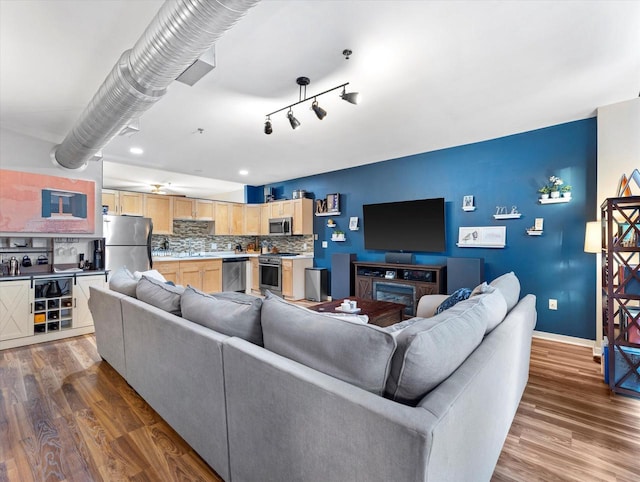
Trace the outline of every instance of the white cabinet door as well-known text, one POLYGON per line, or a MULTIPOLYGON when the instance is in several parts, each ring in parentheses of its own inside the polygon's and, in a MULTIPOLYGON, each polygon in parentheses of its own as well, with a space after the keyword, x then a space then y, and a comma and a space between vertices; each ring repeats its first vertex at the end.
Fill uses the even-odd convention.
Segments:
POLYGON ((14 281, 4 281, 0 282, 0 340, 6 340, 25 337, 33 335, 33 321, 30 308, 32 300, 30 285, 29 280, 18 280, 14 281))
POLYGON ((93 276, 78 276, 76 284, 73 288, 74 304, 75 307, 73 311, 73 328, 89 326, 93 326, 93 320, 88 305, 88 301, 90 294, 90 286, 105 288, 106 284, 104 275, 95 275, 93 276))

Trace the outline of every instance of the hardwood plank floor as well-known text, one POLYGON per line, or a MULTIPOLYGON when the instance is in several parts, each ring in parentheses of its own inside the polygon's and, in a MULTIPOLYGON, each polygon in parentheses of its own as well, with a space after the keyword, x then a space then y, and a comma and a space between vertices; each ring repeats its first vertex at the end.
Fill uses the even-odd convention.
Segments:
MULTIPOLYGON (((183 440, 126 383, 114 370, 97 355, 93 334, 65 340, 0 351, 0 480, 13 482, 58 480, 73 481, 167 481, 172 480, 217 481, 221 480, 183 440)), ((534 339, 531 360, 530 380, 502 452, 492 481, 640 481, 640 400, 611 394, 602 381, 599 365, 592 360, 591 349, 534 339)))

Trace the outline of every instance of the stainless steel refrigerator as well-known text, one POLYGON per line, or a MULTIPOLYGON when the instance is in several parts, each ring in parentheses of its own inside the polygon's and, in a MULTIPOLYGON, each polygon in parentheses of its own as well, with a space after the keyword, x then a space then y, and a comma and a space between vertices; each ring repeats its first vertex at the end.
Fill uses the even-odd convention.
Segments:
POLYGON ((123 216, 103 215, 103 235, 105 239, 105 269, 113 272, 124 266, 131 272, 138 271, 145 271, 151 269, 151 246, 152 222, 150 218, 130 216, 123 216))

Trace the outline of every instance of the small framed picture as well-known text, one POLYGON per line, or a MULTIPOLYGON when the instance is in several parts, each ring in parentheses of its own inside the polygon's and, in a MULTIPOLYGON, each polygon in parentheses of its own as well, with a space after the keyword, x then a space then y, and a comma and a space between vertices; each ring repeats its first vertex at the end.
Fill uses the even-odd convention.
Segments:
POLYGON ((473 207, 474 203, 474 196, 472 195, 465 195, 463 198, 463 207, 473 207))
POLYGON ((388 270, 387 272, 386 270, 385 277, 387 279, 394 279, 396 276, 396 272, 392 270, 388 270))
POLYGON ((339 194, 337 193, 332 193, 334 194, 329 194, 326 196, 326 200, 327 212, 338 212, 340 211, 339 204, 339 194))
POLYGON ((358 217, 350 217, 349 225, 349 229, 353 231, 358 230, 358 217))
POLYGON ((534 230, 538 231, 542 231, 543 229, 543 218, 535 218, 534 225, 534 230))

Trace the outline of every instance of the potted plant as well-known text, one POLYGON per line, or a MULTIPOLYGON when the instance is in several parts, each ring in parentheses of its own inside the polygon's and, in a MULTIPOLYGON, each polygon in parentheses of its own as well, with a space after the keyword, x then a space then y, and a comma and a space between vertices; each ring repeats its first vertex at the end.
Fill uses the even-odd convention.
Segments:
POLYGON ((563 185, 560 190, 563 197, 568 198, 572 197, 571 196, 572 185, 563 185))
POLYGON ((550 186, 550 197, 553 198, 558 198, 560 197, 560 193, 561 187, 563 184, 563 180, 560 178, 556 176, 552 176, 549 178, 550 186))
POLYGON ((541 193, 541 199, 548 199, 549 197, 550 190, 549 186, 545 185, 538 190, 539 193, 541 193))
POLYGON ((340 230, 335 230, 332 236, 332 240, 337 241, 344 241, 345 239, 345 234, 344 232, 340 230))

